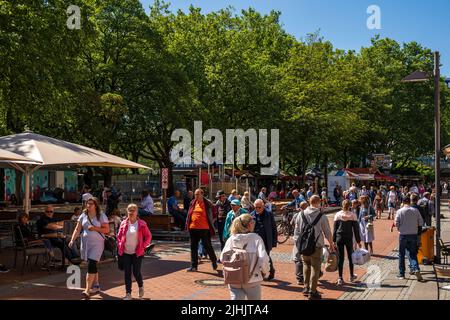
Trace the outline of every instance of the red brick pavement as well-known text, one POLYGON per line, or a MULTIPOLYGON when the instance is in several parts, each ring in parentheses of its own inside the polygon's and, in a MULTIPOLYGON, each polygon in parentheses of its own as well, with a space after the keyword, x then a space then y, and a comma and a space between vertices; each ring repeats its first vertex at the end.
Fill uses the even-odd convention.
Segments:
MULTIPOLYGON (((142 269, 146 298, 162 300, 202 300, 229 299, 229 292, 225 286, 206 286, 195 282, 201 280, 221 280, 221 275, 213 270, 208 260, 199 265, 199 273, 188 273, 184 270, 190 266, 190 252, 182 251, 172 256, 165 256, 161 258, 145 258, 142 269)), ((301 293, 303 287, 296 284, 294 270, 294 263, 285 259, 292 249, 293 241, 289 240, 288 242, 274 249, 276 280, 263 283, 262 298, 268 300, 300 300, 305 299, 301 293), (286 257, 279 261, 279 257, 286 257)), ((77 300, 81 298, 81 290, 69 290, 62 280, 52 285, 46 285, 44 280, 40 281, 36 279, 24 281, 29 283, 43 283, 20 289, 12 289, 6 285, 0 287, 0 299, 52 299, 77 300)), ((121 299, 124 295, 123 274, 112 264, 104 264, 100 270, 101 294, 93 296, 92 299, 121 299)), ((375 238, 373 259, 382 259, 392 251, 397 245, 397 234, 389 231, 392 221, 385 218, 375 221, 375 238)), ((358 290, 359 283, 336 287, 337 272, 331 273, 325 272, 319 283, 319 289, 324 299, 337 299, 345 292, 352 290, 358 290)), ((367 271, 363 268, 357 267, 355 271, 359 279, 367 271)), ((157 252, 181 244, 168 244, 159 246, 157 252)), ((137 285, 133 282, 133 296, 137 297, 137 285)), ((347 266, 344 270, 344 279, 348 279, 349 275, 347 266)), ((15 276, 17 281, 23 281, 21 277, 15 276)), ((330 223, 332 222, 333 215, 329 215, 330 223)), ((63 280, 64 275, 59 273, 63 280)))

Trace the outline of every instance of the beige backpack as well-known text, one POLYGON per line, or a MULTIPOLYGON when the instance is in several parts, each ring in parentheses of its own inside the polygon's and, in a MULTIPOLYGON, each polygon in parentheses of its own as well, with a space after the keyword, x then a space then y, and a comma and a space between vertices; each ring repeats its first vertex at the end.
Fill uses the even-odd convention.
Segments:
POLYGON ((242 248, 235 248, 232 243, 232 248, 223 254, 223 261, 222 259, 223 269, 224 283, 227 284, 236 285, 247 284, 255 270, 258 264, 256 261, 254 268, 250 271, 250 254, 246 250, 247 244, 242 248))

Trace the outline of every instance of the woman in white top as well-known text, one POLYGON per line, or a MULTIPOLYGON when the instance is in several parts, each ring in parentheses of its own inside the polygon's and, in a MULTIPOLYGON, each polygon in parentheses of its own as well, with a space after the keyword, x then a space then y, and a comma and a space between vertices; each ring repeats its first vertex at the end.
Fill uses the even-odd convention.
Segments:
POLYGON ((250 273, 250 277, 248 283, 243 283, 240 285, 228 285, 232 301, 233 300, 245 300, 246 297, 249 300, 261 300, 261 284, 264 278, 269 272, 269 257, 266 252, 264 243, 261 237, 257 234, 253 233, 255 222, 250 214, 243 214, 234 219, 231 228, 231 236, 226 242, 220 257, 221 261, 224 261, 224 255, 233 249, 245 249, 249 255, 250 273))
POLYGON ((390 219, 392 214, 392 218, 394 219, 395 215, 397 199, 397 194, 394 186, 391 186, 388 195, 388 219, 390 219))
POLYGON ((244 195, 241 200, 241 204, 243 208, 250 212, 254 210, 254 207, 252 202, 250 198, 249 192, 247 191, 243 193, 245 194, 244 195))
POLYGON ((139 299, 144 297, 143 278, 141 272, 141 268, 143 257, 145 253, 145 249, 150 245, 152 236, 145 221, 138 218, 138 206, 135 204, 129 204, 127 208, 128 218, 121 223, 117 237, 118 247, 119 264, 123 268, 124 272, 126 291, 126 295, 124 300, 132 300, 131 293, 132 284, 131 277, 131 273, 133 273, 139 288, 139 299))

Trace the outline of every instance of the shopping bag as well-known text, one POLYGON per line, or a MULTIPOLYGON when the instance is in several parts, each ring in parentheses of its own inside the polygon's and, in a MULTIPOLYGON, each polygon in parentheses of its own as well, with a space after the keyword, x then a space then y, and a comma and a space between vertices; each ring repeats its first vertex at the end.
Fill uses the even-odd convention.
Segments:
POLYGON ((328 256, 328 258, 325 265, 325 271, 330 272, 336 272, 337 270, 338 264, 338 260, 337 256, 335 252, 330 252, 328 256))
POLYGON ((358 249, 352 253, 352 260, 353 264, 358 265, 363 265, 368 262, 370 261, 370 252, 364 249, 358 249))

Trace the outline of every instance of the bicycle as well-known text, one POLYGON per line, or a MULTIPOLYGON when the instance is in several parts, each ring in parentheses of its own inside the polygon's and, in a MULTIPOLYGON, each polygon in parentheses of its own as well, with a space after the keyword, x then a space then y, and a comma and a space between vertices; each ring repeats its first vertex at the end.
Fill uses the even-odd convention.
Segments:
POLYGON ((281 244, 285 243, 289 238, 289 237, 294 235, 294 231, 295 227, 292 222, 293 217, 296 211, 294 208, 288 208, 290 207, 283 209, 282 218, 281 220, 277 222, 276 226, 278 235, 277 240, 278 243, 281 244))

